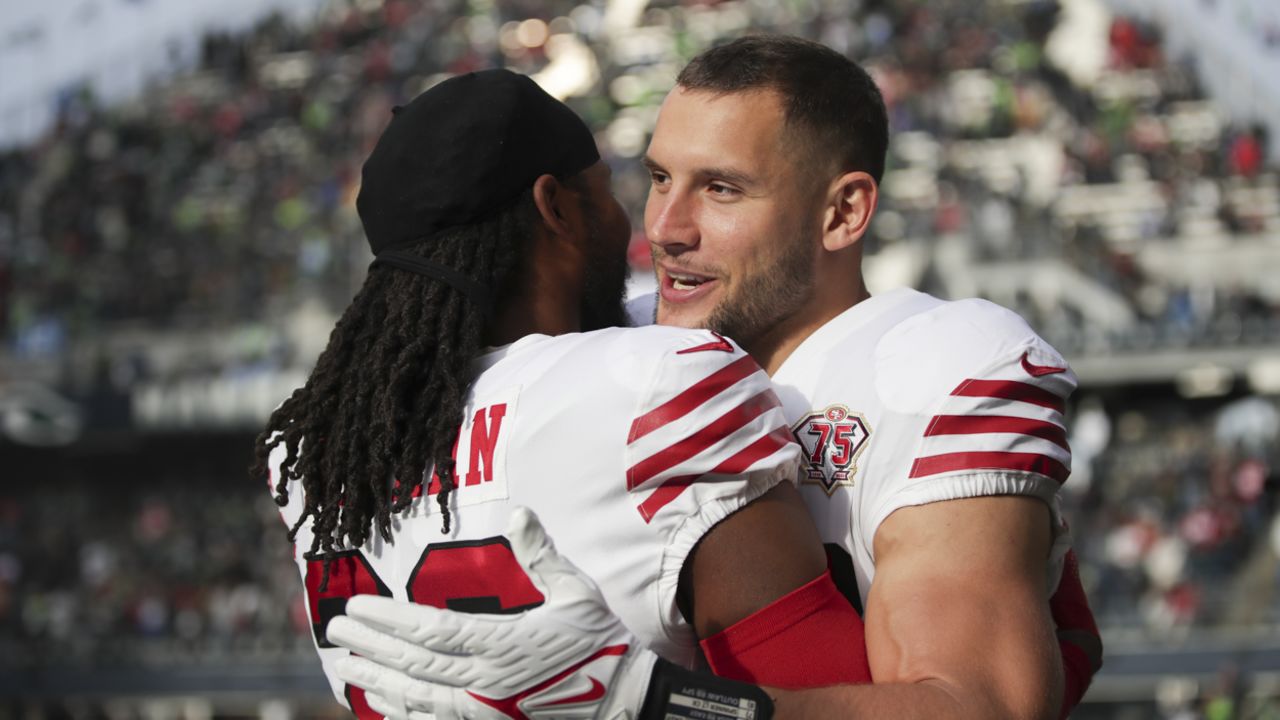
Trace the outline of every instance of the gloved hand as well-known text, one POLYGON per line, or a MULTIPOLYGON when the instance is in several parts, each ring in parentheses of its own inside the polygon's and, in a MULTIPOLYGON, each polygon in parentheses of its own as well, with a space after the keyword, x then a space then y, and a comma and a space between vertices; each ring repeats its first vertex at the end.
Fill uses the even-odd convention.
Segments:
POLYGON ((607 606, 595 583, 558 553, 534 514, 523 507, 514 510, 506 535, 517 560, 546 599, 543 605, 515 615, 466 614, 370 595, 355 596, 346 603, 346 615, 334 618, 327 627, 327 639, 358 654, 338 661, 335 668, 341 680, 364 689, 369 707, 393 720, 572 718, 634 719, 640 714, 657 656, 641 646, 607 606))

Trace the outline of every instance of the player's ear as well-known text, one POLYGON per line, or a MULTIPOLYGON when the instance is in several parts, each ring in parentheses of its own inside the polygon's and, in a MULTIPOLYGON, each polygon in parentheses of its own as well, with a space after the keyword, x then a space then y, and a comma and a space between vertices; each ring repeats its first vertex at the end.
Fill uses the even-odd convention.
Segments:
POLYGON ((555 235, 565 235, 571 233, 567 204, 572 202, 571 194, 565 186, 552 175, 544 174, 536 179, 533 186, 533 198, 542 224, 555 235))
POLYGON ((857 243, 865 233, 878 201, 878 187, 874 179, 866 172, 855 171, 842 174, 834 179, 828 187, 827 202, 823 220, 823 245, 825 250, 832 252, 842 250, 857 243))

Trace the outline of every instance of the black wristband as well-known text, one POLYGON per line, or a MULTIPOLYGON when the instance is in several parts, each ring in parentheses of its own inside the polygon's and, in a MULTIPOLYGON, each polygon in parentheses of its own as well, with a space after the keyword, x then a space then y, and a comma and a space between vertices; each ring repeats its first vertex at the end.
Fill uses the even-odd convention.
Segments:
POLYGON ((773 702, 764 690, 758 686, 719 677, 711 674, 691 671, 659 658, 655 664, 646 696, 638 720, 771 720, 773 716, 773 702))

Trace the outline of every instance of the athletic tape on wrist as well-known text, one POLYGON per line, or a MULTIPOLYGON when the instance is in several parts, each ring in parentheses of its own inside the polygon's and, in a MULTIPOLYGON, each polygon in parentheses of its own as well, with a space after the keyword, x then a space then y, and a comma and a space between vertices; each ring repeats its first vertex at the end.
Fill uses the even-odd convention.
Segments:
POLYGON ((771 720, 773 716, 773 702, 764 690, 757 686, 688 670, 660 659, 654 665, 648 691, 638 720, 771 720))

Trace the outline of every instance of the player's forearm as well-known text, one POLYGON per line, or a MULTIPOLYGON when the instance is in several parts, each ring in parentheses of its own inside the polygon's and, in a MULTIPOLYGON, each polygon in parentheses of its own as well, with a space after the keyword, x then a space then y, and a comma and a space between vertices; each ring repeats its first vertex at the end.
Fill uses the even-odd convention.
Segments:
POLYGON ((841 685, 805 690, 784 690, 770 688, 769 693, 775 702, 774 720, 803 720, 839 717, 854 720, 865 718, 894 718, 898 720, 989 720, 993 718, 1008 718, 1012 720, 1054 720, 1057 716, 1057 700, 1052 695, 1052 689, 1046 689, 1042 700, 1031 699, 1024 707, 1015 708, 994 700, 986 693, 955 688, 940 682, 923 681, 916 683, 898 683, 874 685, 841 685))
POLYGON ((930 684, 853 685, 842 685, 803 690, 768 690, 775 701, 775 720, 795 720, 840 717, 849 719, 891 717, 900 720, 940 720, 944 718, 979 717, 981 715, 965 714, 960 704, 951 693, 941 687, 930 684))

